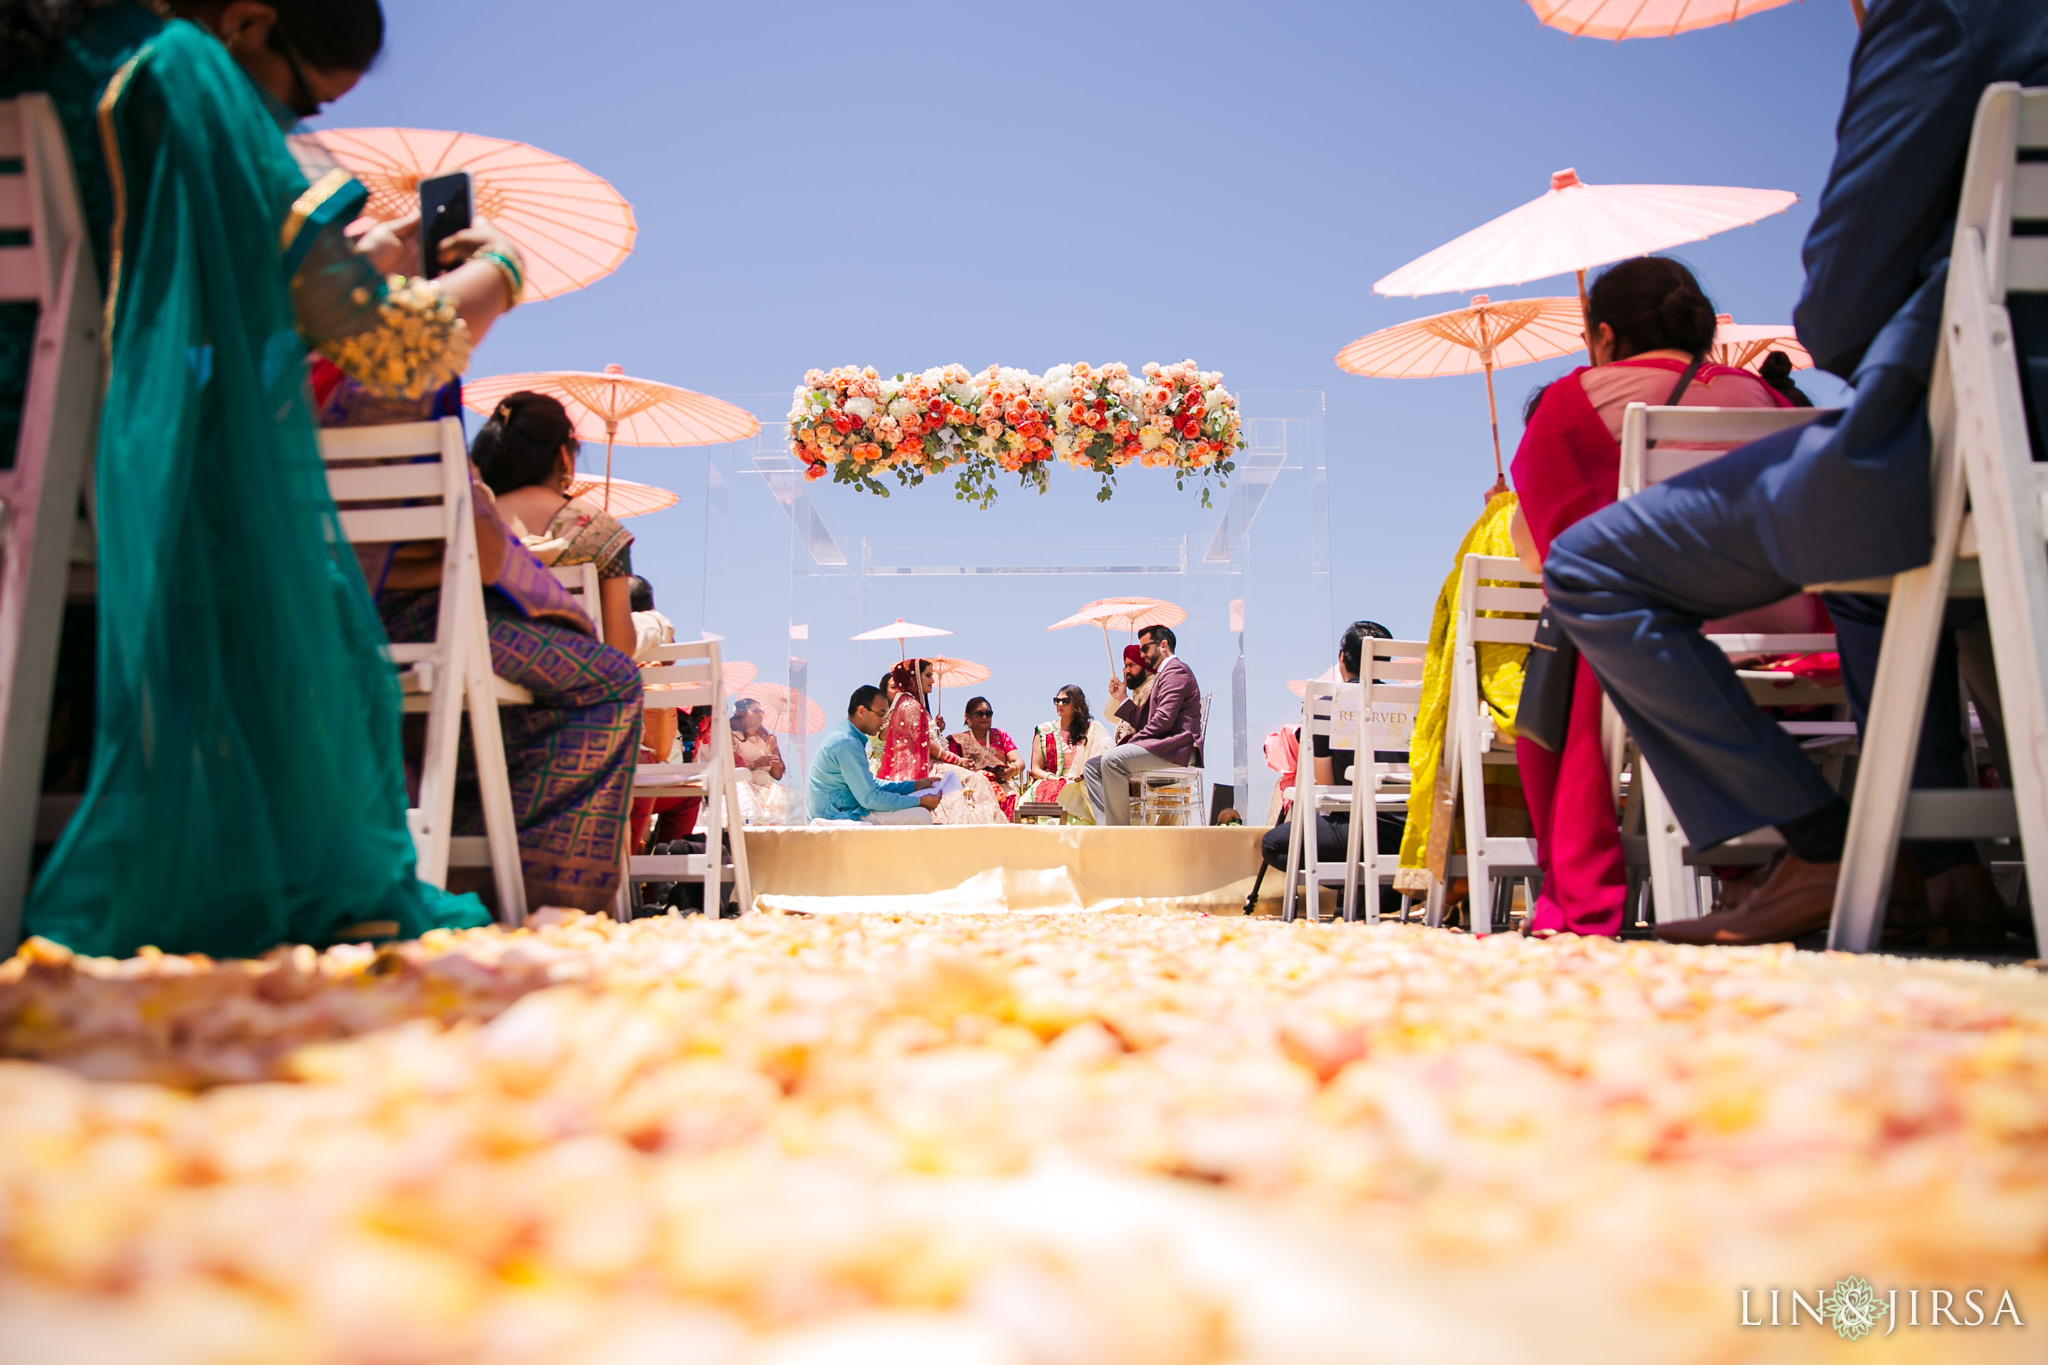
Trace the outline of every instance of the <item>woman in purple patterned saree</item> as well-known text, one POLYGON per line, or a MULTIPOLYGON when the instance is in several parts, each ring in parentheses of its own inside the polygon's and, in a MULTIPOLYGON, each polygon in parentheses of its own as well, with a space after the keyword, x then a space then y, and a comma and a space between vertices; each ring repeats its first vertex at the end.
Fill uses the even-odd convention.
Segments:
MULTIPOLYGON (((472 467, 472 498, 493 666, 497 675, 530 690, 534 704, 500 710, 528 907, 560 906, 596 913, 609 909, 618 891, 642 717, 640 673, 629 656, 599 640, 595 625, 496 510, 495 500, 472 467)), ((409 643, 434 638, 439 606, 440 545, 383 546, 375 557, 360 556, 390 640, 409 643)), ((314 382, 323 427, 424 420, 460 411, 457 385, 408 404, 370 398, 357 384, 315 362, 314 382)), ((560 429, 525 431, 527 424, 494 417, 478 435, 476 446, 515 447, 550 441, 549 457, 574 441, 563 415, 560 429)), ((483 834, 481 806, 466 726, 458 768, 454 833, 483 834)), ((492 897, 487 871, 451 868, 450 887, 492 897)), ((624 560, 623 544, 612 557, 624 560)))

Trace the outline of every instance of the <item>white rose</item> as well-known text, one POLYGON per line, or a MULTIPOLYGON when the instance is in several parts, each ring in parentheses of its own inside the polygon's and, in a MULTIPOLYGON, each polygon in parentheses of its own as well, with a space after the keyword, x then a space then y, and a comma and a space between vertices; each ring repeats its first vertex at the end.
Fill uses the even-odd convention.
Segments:
POLYGON ((855 397, 850 399, 844 404, 844 408, 848 413, 865 421, 873 416, 877 410, 875 402, 871 399, 864 397, 855 397))

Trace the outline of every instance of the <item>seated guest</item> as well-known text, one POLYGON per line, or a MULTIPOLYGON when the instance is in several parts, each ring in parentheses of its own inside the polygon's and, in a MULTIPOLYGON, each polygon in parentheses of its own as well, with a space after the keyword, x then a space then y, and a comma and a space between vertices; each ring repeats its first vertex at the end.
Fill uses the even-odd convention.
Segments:
POLYGON ((930 777, 903 781, 877 782, 868 769, 865 741, 884 727, 882 690, 865 684, 851 695, 846 723, 829 731, 813 758, 807 786, 808 806, 813 822, 854 821, 880 825, 929 825, 940 800, 936 793, 922 790, 936 785, 938 779, 930 777))
POLYGON ((742 779, 736 784, 738 801, 743 821, 753 824, 782 824, 789 816, 790 791, 779 784, 787 771, 776 738, 765 726, 765 718, 759 701, 744 696, 735 702, 731 725, 735 764, 742 779))
POLYGON ((638 643, 631 612, 631 533, 591 498, 570 496, 580 444, 567 413, 556 398, 522 390, 501 400, 472 443, 472 458, 496 498, 498 509, 545 565, 565 567, 595 563, 599 579, 601 637, 614 648, 630 654, 638 643))
MULTIPOLYGON (((674 627, 655 607, 652 585, 645 578, 632 575, 630 603, 636 635, 635 661, 646 667, 655 648, 674 643, 674 627)), ((681 729, 678 708, 651 707, 644 709, 639 763, 650 764, 684 761, 678 753, 681 729)), ((645 848, 653 816, 679 810, 688 797, 634 798, 631 811, 632 828, 631 843, 636 850, 645 848)))
MULTIPOLYGON (((1991 82, 2048 83, 2048 11, 2035 0, 1985 0, 1965 6, 1889 3, 1872 6, 1852 57, 1835 158, 1804 247, 1807 281, 1793 320, 1817 366, 1847 379, 1856 393, 1846 412, 1751 444, 1570 526, 1545 557, 1545 583, 1556 615, 1606 688, 1694 844, 1705 848, 1768 825, 1779 829, 1789 851, 1741 905, 1659 929, 1659 937, 1698 943, 1746 944, 1788 940, 1829 926, 1849 811, 1793 738, 1753 705, 1725 655, 1701 638, 1701 621, 1777 601, 1804 585, 1894 574, 1928 563, 1931 541, 1929 386, 1940 335, 1962 165, 1982 91, 1991 82)), ((2017 297, 2011 320, 2023 383, 2036 407, 2048 392, 2048 326, 2037 299, 2017 297)), ((1843 673, 1860 718, 1867 701, 1853 680, 1874 677, 1879 630, 1837 630, 1843 673)), ((1916 783, 1963 785, 1961 765, 1916 774, 1916 783)), ((1956 712, 1928 707, 1929 725, 1954 727, 1956 712)), ((1981 869, 1956 867, 1950 876, 1982 886, 1981 869)))
POLYGON ((999 823, 1006 819, 988 776, 953 764, 950 752, 941 745, 925 705, 932 681, 933 667, 929 660, 905 660, 894 669, 895 697, 889 708, 878 775, 885 780, 919 779, 932 774, 936 764, 960 779, 961 788, 944 797, 936 809, 935 823, 950 825, 999 823))
POLYGON ((987 698, 978 696, 970 699, 966 706, 967 730, 948 735, 948 749, 956 765, 985 775, 993 786, 1005 818, 1014 820, 1018 794, 1011 784, 1021 769, 1021 758, 1008 733, 992 727, 993 709, 987 698))
POLYGON ((1191 670, 1173 654, 1177 638, 1168 626, 1145 626, 1140 632, 1141 659, 1151 674, 1149 698, 1142 709, 1125 697, 1126 687, 1121 677, 1110 681, 1111 701, 1121 702, 1116 715, 1133 723, 1132 739, 1085 763, 1084 780, 1097 825, 1129 825, 1130 778, 1157 768, 1184 766, 1191 761, 1200 738, 1201 702, 1198 684, 1191 670))
MULTIPOLYGON (((1316 735, 1312 743, 1313 782, 1325 787, 1349 783, 1356 755, 1352 749, 1332 748, 1329 735, 1316 735)), ((1341 810, 1328 814, 1315 812, 1316 856, 1320 863, 1343 863, 1348 853, 1350 811, 1341 810)), ((1345 683, 1359 680, 1365 639, 1392 639, 1385 627, 1371 621, 1353 622, 1339 642, 1339 670, 1345 683)), ((1288 819, 1269 830, 1261 839, 1262 866, 1250 898, 1255 902, 1266 868, 1284 871, 1295 812, 1288 819)), ((1377 816, 1377 845, 1382 852, 1393 853, 1399 849, 1405 825, 1404 815, 1381 811, 1377 816)), ((1400 893, 1388 887, 1382 889, 1382 912, 1398 912, 1400 893)))
MULTIPOLYGON (((1129 699, 1133 706, 1141 710, 1149 700, 1151 688, 1151 675, 1144 662, 1143 653, 1137 645, 1127 645, 1124 650, 1122 666, 1125 686, 1129 691, 1129 699)), ((1127 744, 1136 727, 1129 721, 1118 717, 1114 726, 1113 744, 1127 744)))
MULTIPOLYGON (((642 752, 643 696, 638 670, 629 654, 635 643, 624 572, 616 572, 604 601, 604 639, 520 537, 521 509, 563 501, 547 489, 516 487, 506 471, 572 463, 575 438, 558 402, 528 392, 503 402, 479 432, 471 449, 487 484, 505 490, 498 569, 484 601, 495 674, 532 691, 534 702, 500 711, 529 907, 557 906, 600 912, 610 905, 619 885, 619 850, 630 834, 632 774, 642 752)), ((441 551, 437 545, 424 560, 406 546, 395 551, 376 602, 388 636, 395 643, 431 640, 438 629, 441 551)), ((466 773, 458 782, 455 834, 482 834, 481 809, 466 773)), ((450 873, 450 886, 471 885, 477 870, 459 869, 450 873)), ((605 561, 622 564, 629 533, 605 561)))
POLYGON ((1078 817, 1087 813, 1085 784, 1081 782, 1083 764, 1111 748, 1110 736, 1100 722, 1093 720, 1083 689, 1069 683, 1055 695, 1056 719, 1038 726, 1031 739, 1026 800, 1033 803, 1058 803, 1078 817))
POLYGON ((643 577, 636 574, 629 578, 629 605, 635 632, 635 646, 633 654, 637 662, 646 662, 654 648, 675 643, 674 624, 656 608, 651 584, 643 577))
MULTIPOLYGON (((1617 498, 1622 417, 1629 403, 1763 409, 1790 406, 1789 400, 1750 372, 1705 361, 1716 334, 1715 310, 1686 266, 1668 258, 1640 257, 1611 266, 1596 279, 1589 296, 1590 352, 1596 366, 1577 369, 1544 389, 1527 424, 1512 467, 1520 504, 1513 526, 1518 553, 1527 567, 1540 571, 1551 542, 1569 526, 1617 498)), ((1620 931, 1627 888, 1618 817, 1600 726, 1602 693, 1592 668, 1579 660, 1563 751, 1555 754, 1525 738, 1517 739, 1517 761, 1543 871, 1542 888, 1530 917, 1530 932, 1616 936, 1620 931)), ((1809 598, 1795 597, 1786 604, 1795 616, 1776 628, 1799 632, 1827 628, 1812 615, 1809 598)), ((1773 629, 1770 621, 1720 622, 1720 629, 1773 629)))

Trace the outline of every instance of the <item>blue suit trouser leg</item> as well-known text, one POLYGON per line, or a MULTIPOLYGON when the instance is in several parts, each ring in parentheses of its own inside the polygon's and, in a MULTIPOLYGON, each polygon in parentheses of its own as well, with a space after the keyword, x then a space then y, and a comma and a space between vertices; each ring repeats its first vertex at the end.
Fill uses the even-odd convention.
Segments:
POLYGON ((1804 751, 1750 697, 1726 656, 1700 633, 1703 621, 1770 604, 1801 589, 1772 566, 1766 516, 1754 492, 1756 470, 1783 459, 1784 448, 1761 442, 1723 456, 1715 479, 1681 478, 1600 510, 1569 528, 1553 543, 1545 565, 1545 585, 1555 612, 1592 667, 1661 783, 1690 840, 1700 848, 1816 811, 1836 798, 1804 751))

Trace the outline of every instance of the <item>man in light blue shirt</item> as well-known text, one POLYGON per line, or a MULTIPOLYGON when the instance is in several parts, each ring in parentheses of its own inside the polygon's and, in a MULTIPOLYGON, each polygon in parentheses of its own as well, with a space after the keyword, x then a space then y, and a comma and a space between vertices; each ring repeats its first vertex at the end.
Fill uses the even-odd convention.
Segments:
POLYGON ((935 776, 913 781, 878 782, 869 769, 867 742, 884 724, 886 703, 880 688, 864 684, 851 695, 847 722, 829 732, 812 761, 807 790, 812 821, 855 821, 880 825, 929 825, 940 797, 934 792, 918 795, 920 789, 937 785, 935 776))

